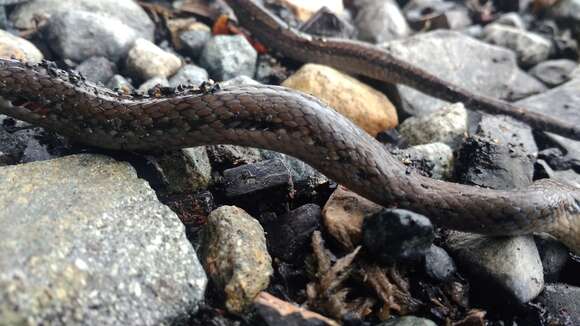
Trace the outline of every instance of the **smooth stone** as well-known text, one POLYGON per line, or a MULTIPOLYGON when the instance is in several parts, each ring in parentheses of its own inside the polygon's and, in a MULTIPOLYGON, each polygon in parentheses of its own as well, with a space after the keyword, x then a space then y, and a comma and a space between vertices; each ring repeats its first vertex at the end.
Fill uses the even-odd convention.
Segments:
POLYGON ((358 8, 354 23, 359 32, 358 38, 362 40, 373 43, 381 43, 407 36, 412 32, 404 17, 398 5, 395 1, 388 0, 386 1, 359 1, 355 3, 358 8))
POLYGON ((191 64, 186 64, 177 71, 169 80, 169 85, 172 87, 176 87, 180 85, 185 85, 198 87, 204 82, 208 81, 209 77, 206 70, 198 66, 191 64))
POLYGON ((27 40, 12 34, 3 30, 0 30, 0 57, 9 59, 12 58, 24 61, 31 63, 39 63, 44 57, 42 53, 36 47, 36 46, 27 40))
POLYGON ((507 48, 515 52, 519 61, 522 66, 529 67, 537 64, 547 59, 551 53, 552 45, 550 41, 542 36, 531 32, 514 27, 498 24, 489 24, 484 30, 484 41, 489 43, 507 48))
POLYGON ((232 206, 223 206, 210 213, 203 231, 203 239, 200 251, 201 260, 208 275, 214 283, 219 291, 225 293, 225 306, 228 311, 235 314, 241 314, 249 307, 256 296, 267 287, 273 273, 271 257, 268 252, 263 228, 254 218, 238 207, 232 206))
POLYGON ((173 75, 181 68, 182 64, 181 59, 173 53, 165 51, 150 41, 143 39, 137 39, 128 54, 126 62, 128 71, 134 76, 142 80, 147 80, 156 77, 162 77, 167 78, 173 75))
POLYGON ((91 57, 83 62, 75 68, 78 72, 88 80, 92 82, 100 84, 104 84, 112 78, 117 72, 117 68, 115 64, 104 57, 91 57))
POLYGON ((453 151, 450 146, 440 142, 433 143, 413 146, 403 150, 399 150, 394 152, 404 163, 416 167, 425 172, 432 178, 441 180, 445 180, 453 175, 453 168, 454 160, 453 151))
POLYGON ((206 25, 199 23, 197 23, 189 30, 183 32, 179 35, 179 39, 183 48, 184 54, 195 60, 199 58, 203 50, 207 43, 211 38, 211 29, 206 25))
POLYGON ((517 101, 527 97, 542 93, 548 90, 548 87, 542 82, 526 72, 518 70, 514 75, 511 85, 510 85, 512 89, 510 93, 506 95, 505 100, 509 102, 517 101))
POLYGON ((231 36, 229 35, 217 35, 210 39, 204 48, 200 57, 200 65, 208 71, 211 77, 219 81, 227 80, 240 75, 251 77, 255 74, 257 58, 257 53, 244 36, 240 35, 231 36))
POLYGON ((104 156, 83 154, 70 156, 53 160, 0 168, 0 238, 0 298, 0 310, 5 324, 126 325, 130 324, 155 325, 188 320, 195 312, 204 295, 207 279, 178 217, 166 206, 159 202, 155 193, 144 180, 140 179, 130 165, 104 156))
POLYGON ((315 64, 306 64, 281 84, 284 86, 310 94, 322 100, 335 110, 345 116, 373 136, 382 131, 396 127, 398 123, 398 119, 395 107, 384 94, 348 75, 327 66, 315 64))
POLYGON ((456 265, 453 260, 446 251, 442 248, 435 245, 431 245, 431 246, 425 253, 424 263, 425 265, 425 270, 428 275, 435 280, 442 282, 448 281, 454 276, 457 271, 456 265))
POLYGON ((448 238, 447 245, 449 250, 461 269, 465 270, 478 279, 477 284, 482 284, 481 291, 496 299, 500 294, 507 296, 502 301, 518 305, 528 302, 533 299, 542 291, 544 284, 543 271, 540 257, 532 236, 502 237, 488 237, 481 235, 458 232, 451 232, 448 238))
POLYGON ((426 115, 409 118, 402 122, 399 128, 400 133, 407 138, 410 145, 418 145, 439 142, 449 145, 453 149, 457 148, 462 143, 468 128, 468 115, 464 105, 460 103, 447 105, 439 110, 426 115))
POLYGON ((104 57, 114 62, 126 56, 133 44, 139 37, 139 33, 117 18, 100 13, 78 10, 71 10, 69 11, 55 12, 51 17, 48 22, 46 33, 51 49, 61 57, 67 59, 79 62, 85 61, 91 57, 104 57))
POLYGON ((530 74, 544 83, 550 87, 554 87, 564 83, 571 79, 571 73, 579 66, 578 63, 572 60, 564 59, 560 59, 556 60, 551 60, 542 62, 538 64, 529 70, 530 74))

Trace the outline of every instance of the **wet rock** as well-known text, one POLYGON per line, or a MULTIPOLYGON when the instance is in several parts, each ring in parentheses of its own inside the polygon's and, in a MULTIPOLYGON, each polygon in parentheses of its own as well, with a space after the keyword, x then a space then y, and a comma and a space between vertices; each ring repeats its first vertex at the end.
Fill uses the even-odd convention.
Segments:
POLYGON ((456 266, 453 260, 445 250, 440 247, 433 245, 425 252, 425 270, 428 275, 435 280, 442 282, 447 281, 452 278, 457 271, 456 266))
POLYGON ((518 29, 525 30, 526 26, 521 16, 516 12, 509 12, 502 15, 495 20, 494 23, 507 26, 513 27, 518 29))
POLYGON ((325 6, 318 11, 305 23, 300 27, 300 31, 311 35, 315 35, 323 37, 333 37, 337 38, 350 39, 355 37, 357 30, 348 22, 337 15, 325 6))
POLYGON ((557 325, 576 325, 580 324, 580 302, 578 299, 580 296, 580 288, 564 284, 547 284, 544 290, 537 299, 546 309, 550 317, 550 324, 557 325))
POLYGON ((362 242, 362 227, 365 217, 374 215, 382 210, 382 207, 359 195, 341 186, 339 186, 333 193, 325 205, 322 212, 324 224, 327 231, 347 250, 353 250, 362 242))
POLYGON ((416 145, 440 142, 447 144, 452 148, 457 148, 462 142, 467 131, 468 123, 468 118, 466 108, 460 103, 448 105, 435 112, 423 116, 407 118, 402 124, 399 129, 402 135, 406 137, 410 145, 416 145))
POLYGON ((326 177, 313 167, 302 161, 291 156, 268 150, 260 150, 263 159, 267 160, 274 159, 279 159, 286 165, 291 174, 293 183, 296 185, 315 187, 329 181, 326 177))
POLYGON ((529 67, 537 64, 547 59, 552 49, 552 46, 549 40, 537 34, 514 27, 498 24, 489 24, 484 31, 484 40, 492 44, 497 45, 513 50, 516 54, 519 62, 522 66, 529 67))
POLYGON ((303 0, 282 0, 282 2, 292 9, 293 13, 297 16, 299 20, 303 21, 307 21, 314 14, 318 11, 325 7, 336 14, 341 14, 344 9, 343 2, 340 0, 321 0, 317 1, 303 0))
POLYGON ((281 326, 285 325, 290 326, 327 325, 325 326, 338 326, 338 323, 321 315, 281 300, 273 296, 266 292, 261 292, 254 301, 254 305, 259 314, 268 326, 281 326))
MULTIPOLYGON (((438 30, 391 42, 381 45, 386 50, 396 57, 424 69, 432 74, 475 93, 501 99, 507 98, 510 94, 521 91, 512 82, 521 72, 517 65, 515 56, 512 51, 476 40, 459 32, 438 30), (445 58, 445 60, 433 60, 433 58, 445 58)), ((397 85, 402 101, 402 108, 408 115, 422 115, 439 109, 444 106, 445 102, 425 95, 407 86, 397 85)))
POLYGON ((211 77, 218 81, 228 80, 239 75, 244 75, 249 77, 253 77, 256 69, 257 53, 244 36, 240 35, 233 36, 225 35, 217 35, 208 41, 202 52, 200 59, 200 65, 209 71, 211 77))
POLYGON ((388 321, 378 324, 378 326, 435 326, 436 324, 432 321, 428 319, 412 316, 403 316, 405 317, 400 317, 393 320, 388 321))
POLYGON ((117 18, 93 12, 78 10, 72 10, 68 11, 55 12, 49 20, 46 32, 50 47, 56 53, 62 58, 72 60, 77 62, 81 62, 91 57, 99 56, 104 57, 112 61, 117 61, 125 56, 135 41, 139 37, 139 33, 117 18))
POLYGON ((10 19, 18 29, 34 29, 36 20, 35 17, 49 17, 55 13, 62 12, 80 10, 97 14, 103 17, 107 17, 114 18, 137 31, 140 37, 153 41, 154 24, 144 10, 133 0, 38 0, 29 2, 16 7, 10 16, 10 19))
POLYGON ((272 256, 289 262, 294 262, 302 260, 309 251, 308 249, 311 243, 312 233, 320 227, 321 215, 321 209, 318 205, 312 204, 306 204, 283 215, 276 218, 275 220, 264 223, 264 228, 267 234, 268 246, 270 252, 272 256))
POLYGON ((185 234, 183 225, 170 209, 158 202, 155 192, 143 180, 138 178, 133 168, 128 165, 103 156, 91 155, 75 155, 59 159, 0 168, 0 218, 1 232, 0 253, 0 304, 4 322, 10 324, 93 324, 97 325, 128 324, 158 325, 170 321, 183 322, 196 312, 198 305, 204 294, 206 277, 185 234))
POLYGON ((374 258, 385 264, 391 264, 399 260, 412 260, 423 257, 425 253, 430 247, 434 239, 434 229, 429 219, 422 215, 405 210, 399 209, 384 209, 379 212, 364 219, 363 223, 362 232, 363 245, 374 258))
POLYGON ((114 90, 118 90, 127 94, 131 93, 131 92, 133 88, 132 84, 124 77, 120 75, 114 75, 107 83, 107 87, 110 89, 114 90))
POLYGON ((204 48, 211 37, 211 32, 210 28, 206 25, 200 23, 196 23, 192 29, 185 31, 180 34, 179 39, 182 45, 184 54, 195 60, 199 58, 204 48))
POLYGON ((2 30, 0 30, 0 57, 5 58, 13 58, 24 61, 32 63, 39 63, 43 59, 43 55, 31 42, 2 30))
POLYGON ((211 172, 212 170, 206 150, 204 146, 199 146, 170 152, 157 156, 155 160, 170 193, 191 193, 205 189, 208 187, 211 181, 211 172))
POLYGON ((566 264, 569 256, 569 249, 560 242, 554 239, 549 236, 540 234, 535 236, 534 238, 538 247, 543 268, 545 282, 557 282, 559 279, 560 273, 566 264))
POLYGON ((373 136, 384 130, 396 127, 398 120, 395 108, 384 94, 351 77, 332 68, 326 66, 314 64, 306 64, 301 69, 284 81, 281 85, 313 95, 327 103, 331 107, 351 120, 363 129, 373 136))
POLYGON ((129 71, 133 76, 143 80, 150 79, 154 77, 164 77, 166 78, 176 73, 182 64, 180 58, 174 54, 163 50, 151 42, 144 39, 137 39, 128 54, 126 64, 129 71))
POLYGON ((477 130, 477 134, 492 138, 496 143, 503 144, 510 144, 521 148, 526 152, 535 156, 538 151, 538 147, 536 143, 530 127, 524 123, 507 116, 497 115, 484 115, 478 125, 477 130))
POLYGON ((271 265, 271 258, 268 253, 263 229, 257 221, 241 209, 234 206, 223 206, 213 211, 208 217, 208 221, 203 232, 203 240, 200 252, 200 256, 206 272, 219 291, 223 292, 225 296, 225 306, 229 312, 238 314, 244 312, 260 292, 268 286, 270 278, 273 272, 271 265))
POLYGON ((169 82, 166 78, 162 77, 154 77, 150 79, 149 79, 139 86, 138 90, 137 90, 139 93, 146 94, 152 89, 156 87, 169 87, 169 82))
POLYGON ((557 86, 566 82, 570 79, 570 75, 575 68, 578 67, 578 63, 574 61, 566 59, 561 59, 557 60, 553 60, 542 62, 530 69, 529 73, 547 85, 551 87, 557 86))
POLYGON ((481 281, 471 283, 474 287, 481 286, 477 290, 495 300, 499 297, 505 297, 504 303, 523 304, 535 298, 542 290, 544 283, 542 267, 538 251, 533 240, 530 236, 509 237, 488 237, 480 235, 457 232, 451 232, 447 242, 448 248, 461 268, 465 270, 481 281))
POLYGON ((231 197, 236 197, 248 195, 267 190, 270 191, 275 188, 287 188, 292 186, 291 177, 287 168, 281 160, 274 159, 251 164, 249 164, 230 169, 224 171, 224 180, 226 196, 231 197))
POLYGON ((176 87, 180 85, 189 85, 197 87, 209 79, 208 74, 206 70, 198 66, 191 64, 187 64, 177 71, 178 72, 169 79, 169 85, 172 87, 176 87))
POLYGON ((453 150, 448 145, 438 142, 428 144, 412 146, 412 147, 402 150, 397 150, 392 153, 398 156, 405 164, 416 168, 427 174, 430 177, 435 179, 444 180, 452 176, 453 174, 453 150))
POLYGON ((92 57, 82 62, 78 67, 74 68, 86 78, 86 79, 95 83, 105 84, 108 81, 116 74, 117 70, 116 65, 104 57, 92 57))
POLYGON ((373 43, 380 43, 404 37, 410 34, 411 30, 406 21, 400 9, 395 1, 359 1, 354 4, 358 6, 358 11, 354 22, 359 32, 359 39, 373 43))

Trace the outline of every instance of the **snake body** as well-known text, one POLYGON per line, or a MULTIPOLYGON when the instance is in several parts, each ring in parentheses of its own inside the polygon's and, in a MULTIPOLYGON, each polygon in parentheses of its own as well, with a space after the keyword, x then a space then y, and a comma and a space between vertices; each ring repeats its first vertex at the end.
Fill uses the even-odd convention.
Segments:
POLYGON ((13 60, 0 59, 0 96, 5 99, 0 112, 62 134, 80 142, 108 149, 142 151, 160 151, 210 144, 231 144, 264 148, 292 155, 310 164, 329 177, 367 198, 386 207, 401 207, 421 213, 432 219, 437 225, 457 230, 494 235, 515 235, 536 232, 550 232, 576 253, 580 253, 580 189, 548 179, 539 180, 527 188, 514 191, 493 190, 435 180, 419 175, 408 169, 394 157, 379 143, 351 122, 314 97, 282 87, 270 86, 243 86, 221 89, 212 87, 198 91, 193 90, 156 97, 141 97, 122 95, 84 81, 80 76, 57 69, 47 63, 32 65, 13 60))

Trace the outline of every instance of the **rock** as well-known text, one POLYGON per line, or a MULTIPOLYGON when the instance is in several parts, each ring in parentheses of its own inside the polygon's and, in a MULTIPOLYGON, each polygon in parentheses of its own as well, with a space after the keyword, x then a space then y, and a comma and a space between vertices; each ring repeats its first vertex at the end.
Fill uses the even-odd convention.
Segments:
POLYGON ((102 14, 88 11, 76 10, 72 10, 53 13, 48 23, 46 32, 50 47, 56 53, 63 59, 69 59, 77 62, 81 62, 91 57, 99 56, 104 57, 112 61, 117 61, 126 56, 136 39, 139 38, 139 33, 117 18, 102 14))
POLYGON ((423 116, 407 118, 402 124, 399 129, 402 135, 406 137, 408 141, 411 145, 416 145, 440 142, 447 144, 452 148, 456 148, 462 143, 467 131, 468 123, 468 118, 466 108, 460 103, 448 105, 435 112, 423 116))
POLYGON ((133 87, 131 83, 121 75, 114 75, 107 83, 107 87, 110 89, 114 90, 116 89, 126 94, 130 94, 133 89, 133 87))
POLYGON ((217 35, 208 41, 202 52, 200 59, 200 65, 209 71, 211 77, 219 81, 227 80, 235 77, 239 75, 244 75, 249 77, 253 77, 256 69, 257 53, 244 36, 240 35, 231 36, 229 35, 217 35))
POLYGON ((288 169, 281 160, 274 159, 251 164, 249 164, 230 169, 224 171, 224 180, 226 196, 233 197, 245 196, 265 191, 271 192, 275 188, 286 188, 291 187, 292 183, 288 169))
POLYGON ((212 169, 210 164, 208 155, 204 146, 187 148, 177 151, 172 151, 156 156, 155 160, 170 193, 193 193, 200 190, 207 189, 211 181, 211 173, 212 169))
POLYGON ((183 225, 172 211, 158 201, 155 192, 136 173, 130 165, 97 155, 75 155, 54 160, 0 168, 0 222, 1 228, 0 259, 0 306, 5 324, 47 324, 102 325, 125 324, 159 325, 169 321, 184 322, 194 313, 203 297, 206 284, 206 277, 185 234, 183 225))
POLYGON ((509 94, 506 95, 505 100, 509 102, 513 102, 533 95, 542 93, 548 90, 545 84, 529 74, 520 70, 515 73, 511 84, 512 90, 509 94))
POLYGON ((211 29, 205 24, 198 23, 193 25, 192 29, 185 31, 180 34, 179 39, 182 45, 184 54, 195 60, 199 58, 204 48, 211 37, 211 29))
POLYGON ((453 260, 445 250, 440 247, 433 245, 425 252, 425 270, 428 275, 435 280, 442 282, 450 280, 454 275, 457 271, 455 264, 453 260))
POLYGON ((569 23, 570 26, 577 25, 580 21, 580 0, 559 0, 561 1, 556 1, 553 5, 549 7, 548 12, 549 15, 554 18, 565 23, 569 23))
POLYGON ((311 242, 312 233, 320 227, 321 215, 321 209, 318 205, 312 204, 306 204, 264 224, 264 228, 267 235, 268 247, 272 256, 289 262, 296 262, 303 261, 304 257, 309 253, 309 249, 311 242))
POLYGON ((533 67, 529 72, 535 77, 550 87, 554 87, 564 83, 570 80, 570 75, 575 68, 578 67, 578 63, 574 61, 566 59, 561 59, 557 60, 553 60, 542 62, 533 67))
POLYGON ((145 80, 155 77, 164 77, 166 78, 176 73, 182 65, 180 58, 174 54, 163 50, 151 42, 144 39, 137 39, 128 54, 127 59, 127 68, 132 75, 140 79, 145 80))
POLYGON ((403 316, 405 317, 400 317, 396 319, 387 321, 382 323, 378 324, 378 326, 437 326, 434 322, 430 320, 425 318, 421 318, 413 316, 403 316))
POLYGON ((448 248, 462 269, 476 277, 479 281, 470 284, 481 287, 477 289, 495 300, 499 297, 507 297, 502 302, 514 303, 517 305, 525 303, 535 298, 542 290, 544 283, 542 267, 538 251, 531 236, 505 237, 488 237, 480 235, 457 232, 451 232, 447 242, 448 248))
POLYGON ((521 65, 527 67, 535 65, 547 59, 552 49, 552 45, 549 40, 537 34, 514 27, 498 24, 489 24, 484 30, 484 40, 492 44, 497 45, 513 50, 516 54, 521 65))
POLYGON ((204 228, 200 256, 207 274, 215 284, 218 290, 225 294, 225 306, 229 312, 236 314, 243 313, 249 306, 257 295, 268 286, 270 278, 273 272, 271 264, 271 259, 268 253, 263 229, 257 221, 241 209, 234 206, 222 206, 211 213, 208 217, 208 221, 204 228))
POLYGON ((326 203, 322 211, 323 220, 326 230, 342 245, 345 250, 352 251, 362 242, 362 226, 365 217, 374 215, 382 210, 382 207, 359 195, 340 185, 334 192, 326 203))
POLYGON ((31 42, 2 30, 0 30, 0 57, 5 58, 12 58, 32 63, 39 63, 43 59, 43 55, 31 42))
POLYGON ((49 17, 58 12, 80 10, 97 14, 103 17, 107 17, 114 18, 137 31, 140 37, 150 40, 153 40, 154 27, 153 23, 145 11, 133 0, 36 0, 17 6, 10 16, 10 19, 18 29, 34 29, 37 20, 33 17, 49 17))
POLYGON ((336 14, 326 7, 323 7, 315 13, 312 17, 300 27, 300 31, 312 35, 324 37, 330 37, 346 39, 350 39, 354 38, 357 32, 355 28, 347 21, 336 15, 336 14))
POLYGON ((329 181, 323 174, 306 163, 293 157, 281 153, 268 150, 260 150, 261 155, 264 160, 277 159, 282 161, 287 167, 291 174, 293 184, 296 185, 309 186, 313 188, 329 181))
MULTIPOLYGON (((518 78, 522 71, 518 68, 515 56, 512 51, 476 40, 459 32, 440 30, 431 32, 418 34, 412 37, 400 40, 392 41, 381 46, 397 58, 419 67, 432 74, 475 93, 495 98, 506 99, 511 94, 519 92, 518 86, 512 83, 518 78), (440 58, 440 60, 433 60, 433 58, 440 58)), ((445 102, 423 94, 407 86, 400 85, 396 86, 401 96, 402 108, 408 115, 423 115, 439 109, 444 106, 445 102)))
POLYGON ((151 90, 156 87, 169 87, 169 82, 166 78, 162 77, 153 77, 145 82, 139 86, 138 90, 137 90, 139 93, 146 94, 151 90))
POLYGON ((410 211, 399 209, 384 209, 379 212, 372 215, 364 219, 362 230, 362 239, 363 245, 376 260, 389 265, 399 260, 412 260, 423 257, 425 253, 430 247, 434 239, 434 229, 429 219, 422 215, 414 213, 410 211))
POLYGON ((206 70, 202 68, 192 64, 187 64, 182 67, 174 76, 169 79, 169 85, 172 87, 176 87, 180 85, 188 85, 197 87, 209 79, 208 74, 206 70))
POLYGON ((404 37, 410 34, 411 30, 406 21, 400 9, 395 1, 387 0, 389 1, 360 1, 356 3, 358 11, 355 18, 354 22, 359 32, 359 39, 373 43, 380 43, 404 37))
POLYGON ((496 24, 512 27, 522 30, 526 30, 526 26, 520 14, 516 12, 509 12, 504 14, 503 14, 497 18, 494 22, 496 24))
POLYGON ((418 145, 402 150, 397 150, 392 153, 398 156, 404 163, 419 169, 430 177, 436 179, 443 180, 447 179, 453 175, 453 150, 447 145, 443 143, 438 142, 422 145, 418 145))
POLYGON ((404 8, 404 14, 411 25, 413 29, 423 31, 441 29, 452 29, 456 30, 465 28, 472 25, 472 22, 466 7, 455 3, 444 1, 414 1, 407 4, 404 8))
POLYGON ((245 76, 238 76, 223 82, 220 82, 220 85, 225 88, 228 87, 246 85, 260 85, 262 84, 249 77, 245 76))
POLYGON ((262 158, 260 151, 256 148, 228 145, 212 145, 207 147, 207 151, 213 166, 224 168, 230 168, 234 166, 239 166, 245 164, 251 164, 260 161, 262 158))
POLYGON ((580 302, 578 299, 580 296, 580 287, 554 283, 555 284, 547 284, 544 290, 537 299, 544 306, 552 320, 550 320, 550 324, 555 325, 576 325, 580 324, 580 302))
POLYGON ((293 13, 297 16, 299 20, 304 21, 308 20, 314 13, 325 7, 336 14, 340 14, 343 12, 344 8, 342 0, 322 0, 318 1, 302 0, 283 0, 282 2, 292 9, 293 13))
POLYGON ((534 156, 535 157, 538 152, 538 147, 536 143, 530 127, 524 123, 507 116, 499 115, 484 115, 478 125, 476 134, 492 138, 495 143, 504 144, 508 144, 519 147, 524 151, 534 156))
MULTIPOLYGON (((45 144, 44 139, 46 138, 42 128, 32 128, 29 124, 1 115, 0 116, 0 166, 37 161, 50 159, 54 157, 53 153, 50 151, 52 143, 45 144), (10 126, 20 129, 16 131, 9 131, 10 126)), ((0 98, 0 106, 2 101, 4 100, 0 98)))
POLYGON ((545 282, 557 282, 559 279, 560 273, 568 261, 569 251, 563 244, 555 239, 542 234, 534 236, 539 251, 544 273, 545 282))
POLYGON ((296 306, 273 296, 266 292, 261 292, 254 301, 254 305, 258 313, 268 326, 294 325, 296 326, 305 325, 303 326, 312 325, 340 326, 338 323, 314 312, 296 306))
POLYGON ((82 62, 78 67, 77 65, 76 70, 84 76, 88 80, 94 83, 100 84, 104 84, 112 78, 116 74, 117 70, 116 65, 104 57, 92 57, 82 62))
POLYGON ((364 84, 353 78, 330 67, 314 64, 307 64, 282 83, 282 85, 291 88, 313 95, 327 103, 331 107, 351 120, 374 137, 378 132, 398 126, 398 120, 395 108, 384 94, 364 84))

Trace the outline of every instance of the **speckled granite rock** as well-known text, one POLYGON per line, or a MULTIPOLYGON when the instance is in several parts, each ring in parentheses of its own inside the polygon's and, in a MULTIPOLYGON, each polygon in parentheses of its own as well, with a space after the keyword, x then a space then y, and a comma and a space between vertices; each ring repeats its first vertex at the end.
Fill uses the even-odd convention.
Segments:
POLYGON ((174 213, 158 202, 154 192, 135 172, 129 165, 99 155, 76 155, 54 160, 0 168, 0 242, 0 315, 4 324, 99 325, 153 325, 168 324, 185 319, 195 312, 205 290, 206 277, 185 234, 183 226, 174 213))

